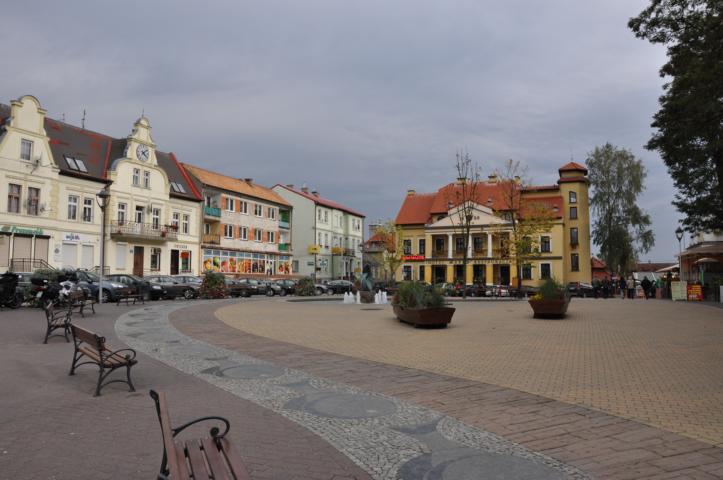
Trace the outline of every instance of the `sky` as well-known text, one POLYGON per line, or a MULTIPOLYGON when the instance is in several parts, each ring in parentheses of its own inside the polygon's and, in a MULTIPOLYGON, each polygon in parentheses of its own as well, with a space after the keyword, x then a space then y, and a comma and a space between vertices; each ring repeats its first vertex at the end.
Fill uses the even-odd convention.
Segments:
POLYGON ((554 184, 558 168, 572 159, 581 164, 594 147, 609 142, 629 150, 645 164, 648 174, 640 205, 651 215, 656 239, 654 248, 640 259, 672 262, 679 248, 674 233, 680 216, 672 205, 674 186, 658 153, 645 150, 664 81, 657 72, 666 59, 664 48, 635 38, 626 23, 649 3, 645 0, 607 0, 599 3, 574 0, 342 0, 248 0, 193 2, 167 0, 108 2, 0 0, 3 21, 0 43, 5 46, 0 88, 0 103, 32 93, 51 116, 79 126, 85 109, 87 128, 116 137, 126 137, 142 111, 150 120, 158 149, 175 152, 179 160, 266 185, 302 184, 367 215, 367 222, 395 217, 408 188, 429 193, 456 178, 455 152, 465 148, 486 176, 510 158, 526 164, 534 184, 554 184))

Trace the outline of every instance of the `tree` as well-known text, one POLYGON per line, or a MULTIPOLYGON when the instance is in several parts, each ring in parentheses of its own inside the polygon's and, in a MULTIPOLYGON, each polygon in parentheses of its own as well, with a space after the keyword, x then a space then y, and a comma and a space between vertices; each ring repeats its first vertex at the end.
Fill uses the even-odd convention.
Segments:
POLYGON ((518 296, 521 294, 522 278, 522 267, 540 256, 540 234, 550 231, 553 225, 554 217, 553 212, 547 204, 529 199, 524 199, 522 194, 525 187, 531 183, 527 173, 527 168, 518 161, 510 159, 505 164, 503 168, 495 171, 499 185, 501 207, 497 211, 510 223, 500 228, 511 228, 508 244, 508 253, 516 267, 518 296))
POLYGON ((637 198, 644 189, 645 169, 641 161, 635 158, 631 152, 606 143, 588 154, 586 161, 591 190, 590 204, 594 219, 592 231, 593 242, 600 247, 600 254, 609 269, 622 275, 629 273, 639 254, 647 252, 654 244, 654 234, 650 228, 651 218, 637 204, 637 198))
MULTIPOLYGON (((478 189, 480 181, 480 166, 472 161, 467 151, 457 151, 456 158, 457 183, 455 188, 447 191, 447 199, 449 210, 456 208, 456 213, 450 217, 454 232, 459 232, 463 237, 464 244, 463 261, 463 269, 466 276, 467 266, 470 260, 469 255, 469 242, 478 196, 478 189)), ((467 290, 462 288, 463 297, 466 298, 467 290)))
POLYGON ((382 246, 382 259, 385 271, 389 273, 392 281, 395 281, 395 274, 402 263, 403 247, 403 230, 392 221, 389 220, 375 229, 375 234, 378 238, 382 246))
POLYGON ((645 147, 659 152, 667 167, 677 189, 674 204, 686 217, 683 222, 689 231, 723 230, 723 80, 723 3, 719 0, 652 0, 650 6, 629 21, 628 25, 638 38, 646 39, 655 44, 667 45, 668 62, 661 67, 660 76, 671 80, 663 86, 664 92, 660 99, 661 109, 655 114, 652 126, 657 129, 645 147))

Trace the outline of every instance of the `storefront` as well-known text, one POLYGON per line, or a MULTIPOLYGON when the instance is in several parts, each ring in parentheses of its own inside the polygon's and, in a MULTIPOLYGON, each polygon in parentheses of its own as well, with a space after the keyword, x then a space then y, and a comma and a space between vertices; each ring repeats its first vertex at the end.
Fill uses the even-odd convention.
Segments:
POLYGON ((172 244, 170 250, 170 274, 173 275, 192 272, 193 258, 192 251, 187 244, 172 244))
POLYGON ((263 253, 223 250, 219 250, 203 249, 203 271, 210 271, 235 274, 280 275, 292 275, 291 256, 286 256, 263 253))
POLYGON ((5 271, 11 267, 10 263, 12 259, 15 263, 14 269, 17 271, 30 271, 35 268, 34 264, 48 262, 50 240, 50 236, 45 234, 44 230, 40 228, 34 228, 20 227, 12 225, 0 226, 0 271, 5 271))

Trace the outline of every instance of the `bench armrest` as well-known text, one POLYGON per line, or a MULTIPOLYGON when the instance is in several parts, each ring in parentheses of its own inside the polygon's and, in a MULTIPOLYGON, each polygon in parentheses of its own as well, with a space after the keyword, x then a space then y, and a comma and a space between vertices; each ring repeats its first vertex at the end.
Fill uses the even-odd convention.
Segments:
POLYGON ((124 349, 121 349, 114 351, 105 350, 104 355, 108 357, 118 354, 122 352, 131 352, 131 354, 120 355, 128 360, 132 360, 135 359, 136 355, 136 351, 132 349, 128 348, 124 349))
POLYGON ((211 437, 215 440, 219 440, 225 437, 228 432, 230 428, 230 424, 228 420, 222 417, 214 416, 206 416, 194 420, 180 426, 172 429, 172 433, 174 437, 182 431, 188 427, 201 422, 206 421, 217 421, 222 423, 226 426, 223 432, 219 434, 219 427, 211 427, 210 432, 211 437))

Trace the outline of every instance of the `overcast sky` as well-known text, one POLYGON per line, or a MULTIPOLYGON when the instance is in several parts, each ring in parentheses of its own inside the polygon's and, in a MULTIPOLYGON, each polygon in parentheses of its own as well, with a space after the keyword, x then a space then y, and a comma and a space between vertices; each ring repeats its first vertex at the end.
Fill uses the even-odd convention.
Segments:
POLYGON ((511 157, 528 165, 533 182, 549 185, 557 180, 557 168, 572 159, 582 164, 588 152, 607 141, 630 150, 644 162, 649 174, 641 204, 652 216, 657 245, 642 259, 672 260, 678 248, 674 233, 679 215, 671 205, 673 184, 658 154, 644 150, 662 83, 657 71, 665 60, 665 49, 634 38, 625 23, 647 5, 648 0, 607 0, 599 3, 574 0, 435 0, 345 0, 189 2, 170 1, 76 2, 2 1, 3 68, 0 77, 0 101, 5 103, 26 93, 38 97, 50 116, 79 125, 84 107, 87 111, 86 127, 117 137, 127 136, 143 109, 152 123, 154 140, 162 150, 175 152, 180 160, 265 184, 292 183, 318 189, 322 195, 367 214, 367 221, 394 217, 408 188, 430 192, 455 178, 454 153, 464 146, 487 174, 511 157))

